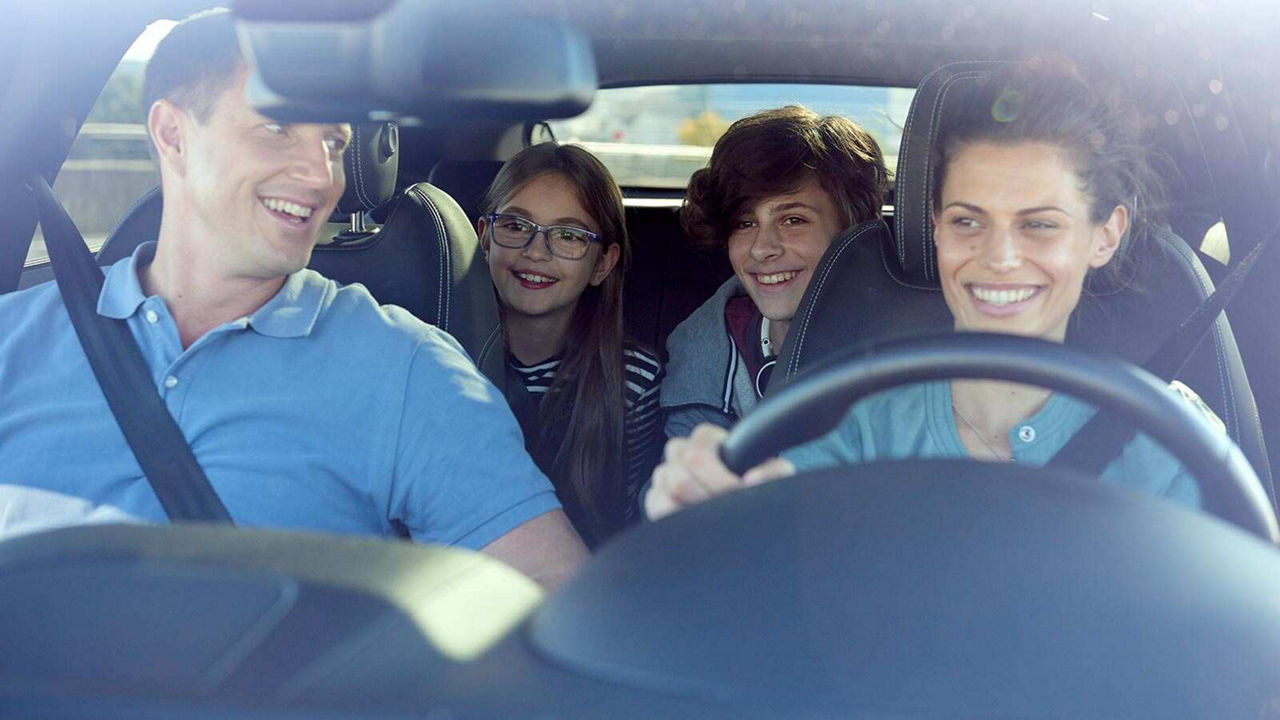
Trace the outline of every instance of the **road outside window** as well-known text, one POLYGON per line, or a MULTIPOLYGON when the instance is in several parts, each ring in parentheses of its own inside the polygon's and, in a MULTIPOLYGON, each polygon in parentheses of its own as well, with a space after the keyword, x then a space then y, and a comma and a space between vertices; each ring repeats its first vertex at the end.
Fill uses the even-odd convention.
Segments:
MULTIPOLYGON (((73 219, 93 251, 103 244, 112 227, 141 196, 159 183, 159 176, 149 154, 141 100, 144 68, 157 44, 176 23, 167 19, 150 24, 124 55, 86 119, 54 183, 54 193, 73 219)), ((26 259, 27 265, 44 262, 48 257, 41 231, 38 227, 26 259)))

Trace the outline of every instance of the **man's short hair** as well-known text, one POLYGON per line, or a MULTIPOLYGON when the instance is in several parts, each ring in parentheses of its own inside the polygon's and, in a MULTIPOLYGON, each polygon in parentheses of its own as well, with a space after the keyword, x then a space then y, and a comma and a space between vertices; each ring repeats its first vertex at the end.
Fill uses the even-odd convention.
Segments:
POLYGON ((146 68, 143 89, 143 112, 145 116, 156 101, 166 99, 187 110, 201 123, 207 122, 217 98, 231 84, 244 61, 240 49, 231 13, 223 8, 194 14, 181 21, 160 41, 146 68))
POLYGON ((764 111, 734 122, 716 143, 708 167, 693 173, 680 214, 682 226, 695 243, 714 250, 725 247, 736 217, 748 206, 770 197, 792 192, 812 178, 829 194, 847 226, 879 217, 888 183, 882 151, 871 134, 843 116, 820 116, 801 106, 793 105, 764 111))

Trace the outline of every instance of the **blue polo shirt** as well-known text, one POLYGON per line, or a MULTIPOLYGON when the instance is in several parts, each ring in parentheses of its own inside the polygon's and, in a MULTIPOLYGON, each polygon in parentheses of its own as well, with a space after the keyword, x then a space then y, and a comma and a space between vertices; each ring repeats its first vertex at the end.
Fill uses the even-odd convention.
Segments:
MULTIPOLYGON (((525 452, 520 429, 500 393, 479 373, 453 338, 395 306, 379 306, 362 285, 341 286, 308 269, 292 274, 271 300, 251 315, 213 329, 184 350, 164 301, 143 293, 137 272, 154 257, 154 242, 109 268, 97 308, 100 315, 127 320, 160 394, 237 525, 388 536, 394 534, 393 521, 403 522, 416 540, 478 549, 536 516, 559 507, 553 489, 525 452)), ((70 323, 56 286, 50 283, 0 298, 0 535, 65 524, 129 519, 162 522, 167 518, 113 418, 70 323)))
MULTIPOLYGON (((877 460, 915 458, 965 458, 970 456, 960 439, 952 410, 951 382, 945 381, 902 386, 873 395, 856 404, 833 431, 816 440, 781 453, 802 471, 877 460)), ((1195 508, 1200 506, 1199 485, 1180 463, 1160 445, 1145 434, 1138 434, 1105 469, 1100 479, 1105 483, 1129 487, 1154 496, 1165 497, 1195 508)), ((1014 461, 1040 466, 1046 464, 1097 411, 1094 407, 1067 395, 1054 392, 1041 410, 1012 429, 1009 436, 1014 461)))

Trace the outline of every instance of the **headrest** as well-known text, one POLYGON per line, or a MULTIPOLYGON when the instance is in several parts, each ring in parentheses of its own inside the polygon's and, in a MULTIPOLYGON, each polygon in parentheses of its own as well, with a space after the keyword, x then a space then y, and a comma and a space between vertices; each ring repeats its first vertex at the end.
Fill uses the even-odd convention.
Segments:
MULTIPOLYGON (((398 168, 398 127, 390 123, 365 123, 352 126, 353 136, 344 156, 346 188, 331 217, 332 222, 347 223, 352 214, 375 209, 391 200, 394 195, 398 168)), ((159 187, 155 187, 139 199, 111 232, 98 254, 98 263, 105 266, 131 254, 138 244, 157 239, 163 202, 159 187)))
POLYGON ((901 280, 910 284, 937 288, 938 282, 931 216, 934 148, 945 112, 948 96, 954 91, 953 99, 1013 63, 1003 61, 969 61, 947 64, 933 71, 922 80, 911 105, 900 147, 895 186, 895 248, 901 280))
POLYGON ((346 188, 334 211, 334 222, 342 222, 356 213, 374 210, 391 199, 394 194, 398 169, 398 127, 392 123, 361 123, 352 125, 353 136, 344 158, 346 188))
POLYGON ((430 184, 443 190, 456 200, 470 220, 474 223, 480 214, 480 204, 484 194, 503 166, 502 161, 441 161, 434 166, 428 178, 430 184))

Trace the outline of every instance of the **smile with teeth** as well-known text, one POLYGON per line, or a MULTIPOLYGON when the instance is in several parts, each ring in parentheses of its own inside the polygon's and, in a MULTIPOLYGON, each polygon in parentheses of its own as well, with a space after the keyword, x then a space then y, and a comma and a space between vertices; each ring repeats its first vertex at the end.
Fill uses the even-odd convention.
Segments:
POLYGON ((261 202, 267 209, 289 215, 304 220, 310 217, 313 212, 313 208, 276 198, 261 198, 261 202))
POLYGON ((538 284, 544 284, 557 282, 556 278, 549 277, 534 273, 519 271, 512 271, 519 278, 528 282, 538 284))
POLYGON ((798 273, 798 271, 783 271, 769 274, 755 274, 755 278, 761 285, 773 285, 782 283, 793 279, 798 273))
POLYGON ((1040 287, 1024 287, 1009 289, 994 289, 971 285, 970 289, 976 299, 984 303, 997 306, 1006 306, 1026 301, 1039 292, 1040 287))

